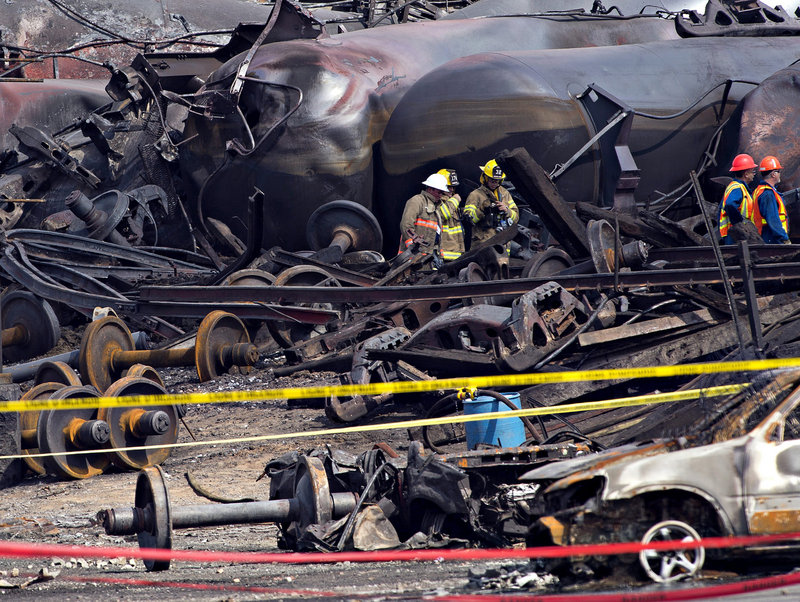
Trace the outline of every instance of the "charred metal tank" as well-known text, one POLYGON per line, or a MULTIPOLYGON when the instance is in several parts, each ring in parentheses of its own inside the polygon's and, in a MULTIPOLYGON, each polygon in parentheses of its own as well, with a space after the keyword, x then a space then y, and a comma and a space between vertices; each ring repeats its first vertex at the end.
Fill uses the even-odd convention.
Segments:
MULTIPOLYGON (((73 0, 67 5, 46 0, 15 0, 0 4, 0 21, 3 25, 0 43, 8 48, 3 59, 13 55, 33 57, 41 53, 72 53, 97 61, 110 61, 120 66, 128 65, 137 53, 156 48, 164 49, 178 42, 198 41, 207 43, 216 39, 212 34, 232 30, 241 22, 264 22, 270 10, 263 5, 235 0, 127 0, 123 3, 115 3, 104 0, 73 0)), ((30 64, 24 67, 26 77, 105 78, 109 72, 100 66, 65 58, 57 59, 55 63, 50 57, 45 62, 30 64)))
POLYGON ((105 82, 76 80, 47 80, 39 82, 4 82, 0 79, 0 151, 16 145, 16 140, 8 130, 12 124, 35 124, 50 131, 59 131, 79 118, 108 102, 109 98, 105 91, 105 82))
POLYGON ((707 4, 707 0, 685 0, 678 2, 671 0, 654 0, 650 2, 643 2, 639 0, 616 0, 606 8, 603 3, 592 0, 483 0, 471 4, 449 15, 444 19, 455 19, 506 15, 541 15, 545 13, 558 13, 562 15, 594 16, 601 19, 611 15, 626 15, 630 18, 636 18, 634 15, 656 11, 673 14, 677 11, 692 10, 702 10, 707 4))
MULTIPOLYGON (((243 240, 247 198, 256 186, 266 193, 263 245, 297 249, 306 248, 305 223, 314 210, 326 201, 349 199, 370 208, 394 201, 396 194, 374 196, 373 150, 380 141, 389 116, 409 88, 423 75, 449 60, 477 52, 511 48, 526 49, 611 45, 677 38, 673 21, 657 16, 595 18, 573 14, 566 15, 447 20, 364 30, 325 38, 279 42, 260 47, 249 62, 240 96, 232 101, 230 91, 243 57, 235 57, 212 75, 194 99, 195 106, 187 120, 179 159, 191 204, 198 216, 212 217, 226 224, 243 240)), ((449 94, 446 87, 428 98, 429 104, 449 94)), ((438 126, 428 134, 434 139, 441 134, 438 126)))
MULTIPOLYGON (((523 146, 546 171, 553 171, 567 161, 608 123, 591 115, 594 90, 585 95, 590 84, 619 100, 619 110, 629 109, 635 112, 627 142, 642 176, 635 195, 639 201, 682 184, 699 161, 716 129, 720 126, 723 102, 729 105, 726 118, 737 102, 780 64, 800 52, 800 40, 786 37, 774 38, 701 38, 614 47, 478 54, 452 61, 423 77, 406 94, 395 109, 385 131, 380 147, 381 167, 378 177, 379 218, 383 224, 397 224, 404 201, 419 189, 419 182, 427 174, 444 167, 456 169, 460 179, 478 180, 478 167, 503 149, 523 146)), ((603 178, 603 160, 597 146, 580 156, 556 181, 560 192, 569 201, 601 202, 608 191, 603 178)), ((394 241, 394 232, 384 237, 394 241)))
POLYGON ((744 97, 726 125, 720 142, 716 169, 710 171, 708 180, 704 182, 707 196, 719 196, 723 187, 710 178, 716 176, 731 176, 727 170, 735 154, 746 153, 752 155, 757 163, 766 155, 777 156, 782 166, 781 181, 777 188, 783 192, 792 191, 783 195, 789 218, 791 238, 800 237, 800 146, 796 134, 800 129, 800 113, 796 110, 800 99, 800 66, 796 62, 774 73, 744 97))

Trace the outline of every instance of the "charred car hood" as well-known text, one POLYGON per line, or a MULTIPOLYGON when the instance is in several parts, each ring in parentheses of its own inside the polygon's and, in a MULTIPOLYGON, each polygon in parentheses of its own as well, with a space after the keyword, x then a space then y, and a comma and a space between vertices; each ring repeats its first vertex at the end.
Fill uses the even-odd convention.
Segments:
POLYGON ((556 480, 578 472, 621 461, 626 461, 635 456, 645 456, 670 452, 680 448, 678 440, 656 440, 629 444, 617 447, 601 452, 584 456, 563 460, 530 470, 520 477, 520 481, 556 480))

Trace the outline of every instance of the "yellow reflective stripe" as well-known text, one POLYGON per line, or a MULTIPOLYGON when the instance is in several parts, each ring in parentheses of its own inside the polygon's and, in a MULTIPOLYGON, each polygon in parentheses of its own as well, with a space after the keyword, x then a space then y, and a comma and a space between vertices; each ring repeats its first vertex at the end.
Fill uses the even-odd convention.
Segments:
MULTIPOLYGON (((785 232, 788 233, 788 223, 785 205, 781 196, 775 188, 766 184, 762 184, 757 187, 753 194, 754 212, 757 207, 758 200, 762 193, 767 189, 771 189, 776 199, 778 207, 779 219, 785 232)), ((761 223, 762 227, 767 224, 767 220, 762 217, 761 218, 761 223)))
POLYGON ((445 226, 444 225, 442 229, 443 233, 455 234, 459 234, 463 233, 463 228, 459 225, 458 225, 450 227, 445 226))
POLYGON ((779 216, 782 225, 784 230, 788 236, 789 229, 788 222, 788 218, 785 205, 783 202, 782 197, 775 190, 775 194, 778 202, 779 216))
POLYGON ((456 259, 462 255, 458 252, 442 251, 442 255, 443 259, 449 260, 453 260, 456 259))
POLYGON ((727 186, 724 193, 720 211, 719 222, 719 231, 721 237, 725 237, 730 226, 730 222, 725 209, 725 205, 728 197, 733 190, 738 189, 742 191, 742 200, 739 206, 739 211, 743 218, 753 221, 754 203, 752 198, 747 189, 742 183, 733 181, 727 186))
POLYGON ((477 211, 477 207, 473 205, 467 205, 464 210, 464 213, 469 216, 471 220, 475 223, 477 223, 478 219, 477 211))

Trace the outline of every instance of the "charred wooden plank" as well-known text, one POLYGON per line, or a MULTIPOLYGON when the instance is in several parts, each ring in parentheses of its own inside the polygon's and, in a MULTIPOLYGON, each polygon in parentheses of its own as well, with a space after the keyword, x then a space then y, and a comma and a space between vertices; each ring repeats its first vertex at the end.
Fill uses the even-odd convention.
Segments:
POLYGON ((662 331, 679 329, 686 326, 704 323, 710 325, 718 324, 719 320, 715 319, 708 310, 699 310, 678 315, 662 317, 631 324, 583 333, 578 337, 579 344, 583 347, 646 335, 662 331))
POLYGON ((491 355, 459 350, 431 349, 421 349, 409 350, 401 349, 391 350, 377 349, 368 351, 366 355, 369 360, 404 361, 413 366, 442 375, 451 376, 460 376, 466 373, 473 375, 497 374, 498 370, 491 355))
MULTIPOLYGON (((731 312, 726 296, 704 285, 695 285, 691 286, 685 285, 675 285, 672 289, 696 301, 701 304, 730 316, 731 312)), ((738 313, 744 314, 747 310, 746 306, 741 302, 737 302, 736 305, 738 313)))
MULTIPOLYGON (((656 365, 675 365, 738 345, 738 339, 732 323, 728 322, 633 353, 629 350, 621 350, 613 354, 597 355, 582 363, 581 368, 587 370, 641 367, 656 365)), ((548 406, 557 405, 590 392, 606 389, 622 382, 624 380, 546 384, 528 388, 523 391, 523 397, 548 406)), ((768 324, 790 316, 800 309, 800 299, 795 295, 788 294, 762 298, 761 319, 763 323, 768 324)))
POLYGON ((606 220, 611 224, 618 223, 620 232, 625 235, 646 241, 657 247, 698 246, 705 246, 705 241, 702 237, 672 221, 648 212, 640 211, 638 216, 634 217, 578 201, 576 205, 577 216, 583 219, 606 220))
POLYGON ((505 149, 497 157, 497 161, 504 171, 511 176, 517 189, 534 210, 550 232, 573 258, 587 257, 591 254, 585 227, 560 194, 545 170, 536 162, 524 148, 519 147, 510 151, 505 149))

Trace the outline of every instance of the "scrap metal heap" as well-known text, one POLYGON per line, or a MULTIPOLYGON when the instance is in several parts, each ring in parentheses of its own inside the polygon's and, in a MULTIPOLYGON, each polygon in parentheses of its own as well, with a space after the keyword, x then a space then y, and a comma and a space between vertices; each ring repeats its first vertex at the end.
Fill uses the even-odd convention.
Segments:
MULTIPOLYGON (((569 42, 554 36, 507 61, 498 47, 491 60, 534 68, 559 46, 609 44, 657 37, 656 45, 608 46, 589 64, 583 47, 559 49, 549 85, 531 77, 529 94, 505 100, 560 114, 559 127, 524 130, 491 127, 471 145, 460 135, 420 141, 432 115, 411 119, 430 90, 439 91, 442 109, 460 86, 442 87, 440 78, 465 85, 491 58, 469 57, 449 34, 470 29, 498 44, 512 17, 477 20, 446 18, 425 25, 436 45, 448 42, 448 53, 408 68, 398 57, 370 54, 384 39, 399 44, 419 39, 419 27, 330 37, 317 17, 286 1, 277 2, 266 26, 239 25, 227 44, 208 54, 138 54, 129 67, 113 67, 104 89, 111 101, 87 114, 82 106, 62 102, 49 123, 8 123, 13 140, 0 155, 0 265, 3 360, 17 363, 46 354, 57 342, 60 325, 90 323, 76 352, 4 367, 8 380, 34 381, 28 399, 166 393, 156 368, 195 364, 200 382, 255 366, 282 377, 302 370, 335 370, 344 384, 567 370, 628 368, 721 359, 795 357, 800 345, 800 246, 764 245, 741 234, 737 246, 717 247, 715 217, 721 167, 740 149, 736 134, 767 105, 762 87, 783 90, 786 107, 795 101, 785 86, 796 70, 765 71, 796 39, 768 35, 800 32, 800 21, 757 2, 712 0, 703 15, 693 10, 616 19, 600 9, 514 20, 514 36, 534 41, 530 28, 572 28, 569 42), (401 204, 433 164, 428 152, 464 174, 480 154, 497 157, 520 208, 520 221, 439 268, 419 242, 391 259, 401 204), (653 57, 680 56, 677 72, 695 56, 735 54, 746 35, 759 50, 751 63, 718 61, 712 92, 681 91, 654 109, 652 93, 610 93, 598 74, 602 60, 617 60, 642 74, 654 71, 653 57), (364 77, 345 79, 355 103, 324 95, 319 82, 337 81, 325 61, 334 56, 364 77)), ((172 509, 158 465, 169 451, 119 452, 128 445, 165 445, 176 441, 183 407, 114 410, 26 412, 20 415, 23 453, 111 449, 115 452, 25 460, 33 471, 83 479, 113 465, 141 470, 134 508, 102 512, 108 533, 137 534, 144 547, 171 547, 173 528, 242 522, 278 521, 286 548, 330 550, 465 543, 503 547, 554 533, 540 494, 549 484, 519 483, 523 473, 601 449, 676 434, 686 437, 656 444, 661 452, 698 444, 706 434, 726 440, 740 435, 733 410, 746 406, 759 412, 775 400, 755 387, 747 394, 674 408, 648 406, 581 413, 572 419, 528 421, 524 446, 443 454, 464 441, 459 428, 415 429, 406 460, 383 448, 357 456, 330 450, 280 457, 269 464, 270 501, 172 509)), ((625 379, 537 385, 520 391, 523 407, 545 406, 669 388, 695 388, 751 378, 750 374, 640 381, 625 379)), ((420 401, 429 417, 463 411, 456 398, 435 394, 331 397, 323 402, 326 416, 337 423, 362 420, 381 405, 420 401)), ((77 104, 100 105, 99 87, 88 87, 77 104)), ((800 216, 796 194, 786 193, 790 217, 800 216)), ((800 169, 800 157, 788 151, 781 160, 800 169)), ((695 85, 709 83, 693 71, 683 74, 695 85)), ((582 540, 577 525, 567 538, 582 540)))
MULTIPOLYGON (((747 495, 757 497, 761 491, 785 491, 787 486, 771 478, 774 461, 784 473, 777 444, 795 445, 798 434, 797 409, 800 405, 800 371, 794 370, 764 374, 713 412, 693 413, 686 436, 625 445, 606 450, 588 442, 557 443, 446 454, 430 454, 418 441, 411 444, 405 459, 383 443, 358 456, 328 447, 303 454, 290 452, 267 463, 263 474, 270 477, 269 500, 172 507, 163 474, 158 466, 144 470, 138 478, 134 507, 102 510, 96 517, 110 535, 137 535, 141 547, 171 549, 174 529, 274 521, 280 525, 279 546, 300 551, 327 551, 401 549, 454 546, 573 545, 603 542, 655 541, 670 528, 692 539, 711 536, 785 532, 786 512, 761 502, 746 510, 753 529, 749 531, 737 506, 747 504, 730 491, 740 491, 745 479, 747 495), (740 453, 747 454, 752 463, 733 460, 740 453), (639 466, 647 470, 637 478, 634 470, 639 466)), ((667 582, 694 575, 702 566, 705 556, 690 550, 684 556, 657 552, 639 556, 643 570, 655 581, 667 582)), ((630 567, 628 557, 583 557, 576 560, 585 576, 592 566, 599 576, 610 573, 615 566, 630 567)), ((568 578, 571 563, 556 559, 548 562, 548 570, 568 578)), ((149 570, 169 569, 169 561, 146 561, 149 570)), ((719 557, 730 557, 727 548, 719 557)))
MULTIPOLYGON (((173 529, 276 521, 281 527, 280 546, 301 551, 373 550, 406 547, 415 548, 481 544, 497 547, 525 541, 531 518, 529 508, 537 488, 515 482, 529 468, 555 459, 578 457, 594 449, 588 444, 554 444, 438 456, 424 452, 420 443, 412 443, 405 459, 384 444, 357 456, 342 450, 320 449, 304 454, 293 452, 270 461, 263 472, 270 477, 269 500, 177 507, 170 505, 167 486, 159 466, 144 470, 137 479, 135 507, 102 510, 96 517, 110 535, 137 535, 141 546, 171 549, 173 529)), ((149 570, 168 570, 170 561, 146 561, 149 570)))

